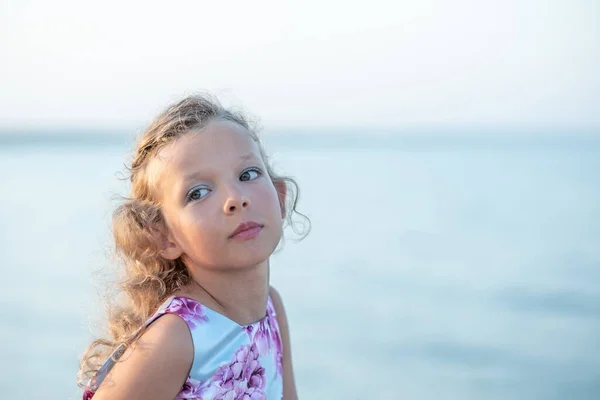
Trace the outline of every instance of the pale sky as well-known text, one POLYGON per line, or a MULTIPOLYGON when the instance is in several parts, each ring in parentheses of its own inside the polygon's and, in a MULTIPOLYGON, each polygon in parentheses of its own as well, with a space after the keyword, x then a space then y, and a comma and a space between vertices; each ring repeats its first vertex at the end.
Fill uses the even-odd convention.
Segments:
POLYGON ((241 104, 267 127, 363 127, 367 128, 460 127, 584 130, 600 132, 600 2, 596 0, 506 0, 502 1, 464 0, 327 1, 323 0, 282 1, 135 1, 0 0, 0 127, 83 127, 109 128, 137 126, 145 123, 167 104, 185 94, 204 89, 218 93, 226 103, 241 104))

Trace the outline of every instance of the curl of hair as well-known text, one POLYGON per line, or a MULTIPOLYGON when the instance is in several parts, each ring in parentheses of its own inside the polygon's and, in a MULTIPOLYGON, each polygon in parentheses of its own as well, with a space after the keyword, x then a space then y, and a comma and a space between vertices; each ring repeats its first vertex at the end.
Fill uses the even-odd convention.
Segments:
POLYGON ((108 305, 108 332, 110 337, 96 339, 86 349, 81 359, 78 381, 79 387, 84 387, 106 359, 120 345, 128 346, 140 335, 133 335, 156 310, 162 302, 178 289, 190 283, 190 277, 182 260, 168 260, 160 256, 160 233, 164 226, 164 220, 155 195, 154 184, 148 171, 148 163, 163 147, 189 132, 201 130, 212 121, 223 120, 234 122, 245 128, 258 146, 269 175, 273 182, 284 181, 287 188, 285 222, 302 238, 310 232, 310 222, 307 217, 296 210, 299 194, 298 185, 292 177, 276 175, 269 164, 268 159, 258 137, 256 126, 240 112, 224 108, 216 98, 204 94, 190 96, 170 106, 151 123, 138 141, 131 165, 128 169, 131 186, 131 195, 123 200, 113 213, 112 229, 116 254, 124 268, 116 289, 119 295, 112 297, 108 305), (304 221, 302 229, 297 229, 293 217, 295 213, 304 221))

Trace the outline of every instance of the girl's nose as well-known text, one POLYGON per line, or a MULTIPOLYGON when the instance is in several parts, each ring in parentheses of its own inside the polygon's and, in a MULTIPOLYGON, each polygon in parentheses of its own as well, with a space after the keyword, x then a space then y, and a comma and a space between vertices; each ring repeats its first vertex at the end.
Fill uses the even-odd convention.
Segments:
POLYGON ((250 204, 250 200, 239 192, 231 192, 231 193, 225 202, 224 207, 224 212, 227 214, 232 214, 239 211, 243 208, 247 208, 250 204))

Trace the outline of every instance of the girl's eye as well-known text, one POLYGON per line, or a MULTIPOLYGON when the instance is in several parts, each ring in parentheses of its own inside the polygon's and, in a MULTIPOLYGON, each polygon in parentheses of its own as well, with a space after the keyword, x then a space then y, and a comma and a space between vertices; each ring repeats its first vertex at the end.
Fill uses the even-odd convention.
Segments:
POLYGON ((243 181, 248 181, 253 180, 257 178, 262 175, 262 172, 257 168, 252 168, 243 172, 240 176, 240 180, 243 181))
POLYGON ((192 189, 187 195, 186 198, 186 202, 188 202, 198 200, 206 196, 210 190, 210 189, 202 187, 192 189))

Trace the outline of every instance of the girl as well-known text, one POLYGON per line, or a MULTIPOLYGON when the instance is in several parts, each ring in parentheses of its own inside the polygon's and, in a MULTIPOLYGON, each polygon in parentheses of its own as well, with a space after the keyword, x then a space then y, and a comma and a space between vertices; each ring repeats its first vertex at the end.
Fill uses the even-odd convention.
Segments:
POLYGON ((206 96, 193 96, 183 100, 164 111, 148 128, 138 144, 131 167, 131 196, 114 211, 113 230, 117 253, 121 256, 125 269, 121 286, 125 299, 121 307, 111 309, 108 321, 112 340, 97 340, 90 345, 81 363, 79 382, 85 379, 83 399, 105 400, 132 399, 156 400, 189 399, 296 399, 287 319, 280 296, 269 284, 269 258, 282 238, 284 220, 291 222, 292 213, 296 212, 297 186, 293 179, 276 175, 271 169, 255 131, 241 114, 223 108, 217 101, 206 96))

